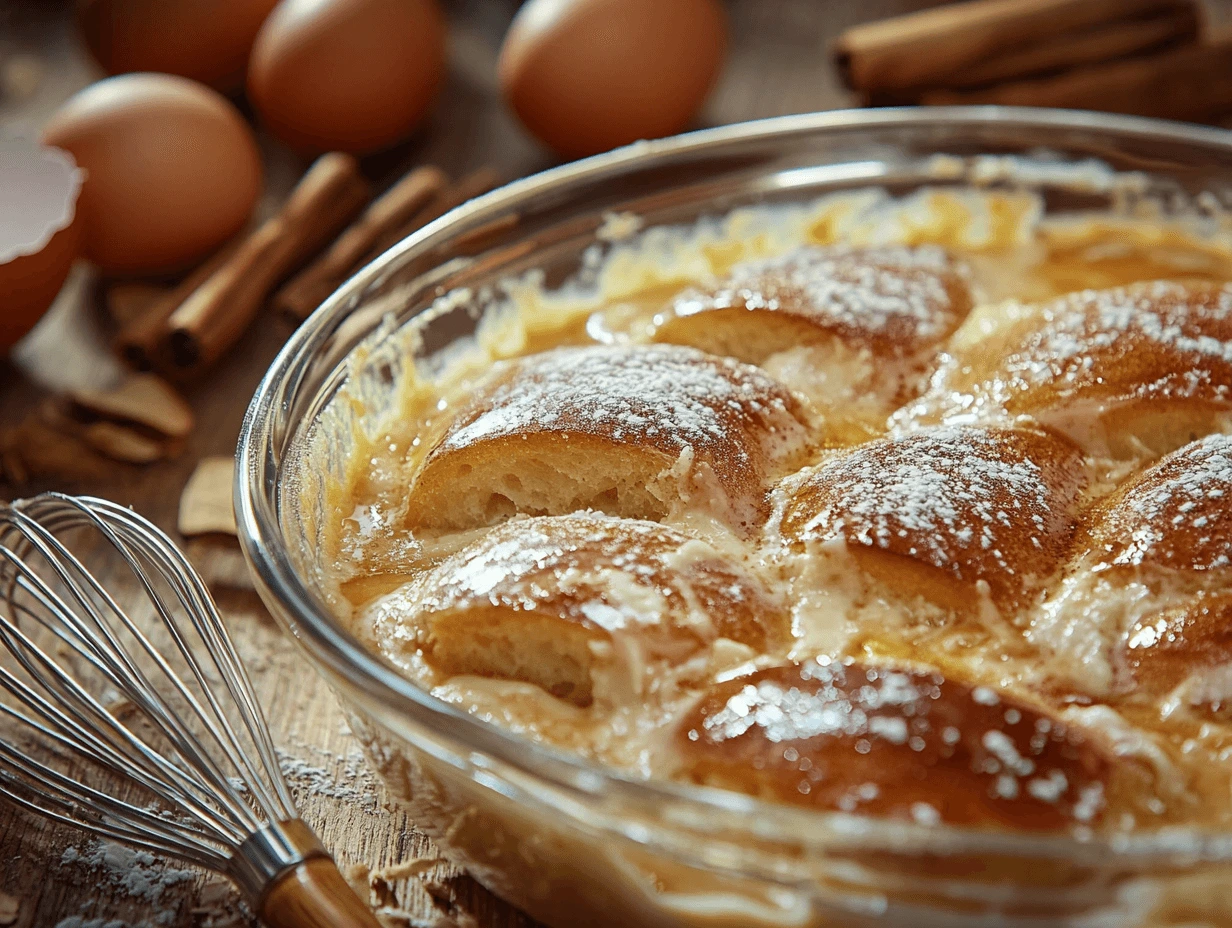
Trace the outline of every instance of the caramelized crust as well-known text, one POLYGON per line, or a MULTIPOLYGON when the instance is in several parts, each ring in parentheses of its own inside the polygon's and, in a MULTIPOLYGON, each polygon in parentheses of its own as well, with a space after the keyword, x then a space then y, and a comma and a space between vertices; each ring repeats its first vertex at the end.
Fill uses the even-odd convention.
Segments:
POLYGON ((1090 452, 1132 458, 1169 452, 1192 438, 1217 428, 1220 415, 1232 408, 1232 291, 1226 287, 1158 281, 1102 291, 1086 290, 1041 305, 987 339, 976 338, 955 352, 954 362, 940 372, 932 390, 910 414, 920 422, 939 416, 964 421, 1006 412, 1012 416, 1026 415, 1063 432, 1090 452))
POLYGON ((955 328, 971 307, 971 293, 952 258, 937 246, 856 248, 811 246, 801 248, 779 257, 740 264, 716 288, 682 294, 656 322, 655 338, 660 341, 688 344, 719 354, 725 354, 758 364, 771 354, 798 346, 825 343, 835 339, 882 356, 911 356, 936 345, 955 328))
POLYGON ((661 663, 680 664, 720 637, 761 652, 784 641, 787 633, 782 608, 757 579, 704 543, 657 524, 584 514, 508 521, 440 563, 419 580, 406 608, 388 619, 415 628, 414 642, 430 666, 447 675, 469 674, 530 682, 563 699, 587 706, 595 696, 595 672, 621 665, 620 681, 626 682, 661 663))
POLYGON ((1114 762, 1106 748, 1036 707, 1010 695, 945 679, 940 673, 817 659, 759 671, 716 685, 684 720, 677 740, 684 776, 695 782, 822 810, 854 812, 931 823, 977 826, 1002 825, 1025 830, 1048 830, 1098 821, 1105 810, 1114 762))
POLYGON ((755 368, 679 346, 619 346, 558 349, 502 364, 434 446, 411 489, 408 514, 411 526, 429 529, 464 529, 494 523, 515 513, 546 515, 592 508, 631 518, 661 518, 683 500, 710 509, 738 525, 751 526, 764 514, 765 482, 807 446, 803 409, 790 391, 755 368))
MULTIPOLYGON (((1125 639, 1124 660, 1136 683, 1145 692, 1156 694, 1167 693, 1196 672, 1232 665, 1232 595, 1225 593, 1207 594, 1201 592, 1184 605, 1149 617, 1142 617, 1130 627, 1125 639)), ((1194 702, 1226 703, 1229 697, 1221 693, 1217 695, 1199 690, 1191 695, 1194 702)))
POLYGON ((1067 552, 1074 525, 1074 507, 1084 483, 1082 459, 1076 448, 1063 439, 1035 431, 946 427, 870 442, 820 465, 788 497, 782 522, 783 538, 799 548, 841 539, 863 568, 907 597, 922 595, 945 607, 974 604, 977 582, 986 581, 996 605, 1007 608, 1022 600, 1035 581, 1051 575, 1067 552))
POLYGON ((1232 519, 1227 512, 1232 496, 1232 436, 1217 433, 1183 447, 1121 485, 1095 510, 1088 532, 1088 554, 1080 568, 1111 575, 1115 585, 1134 583, 1152 591, 1165 608, 1136 615, 1121 641, 1122 658, 1135 686, 1143 693, 1164 694, 1196 672, 1232 664, 1232 598, 1225 592, 1232 577, 1232 519))
POLYGON ((1104 504, 1090 532, 1098 564, 1105 566, 1153 565, 1191 571, 1207 571, 1232 567, 1232 452, 1232 436, 1214 433, 1171 454, 1120 487, 1104 504))

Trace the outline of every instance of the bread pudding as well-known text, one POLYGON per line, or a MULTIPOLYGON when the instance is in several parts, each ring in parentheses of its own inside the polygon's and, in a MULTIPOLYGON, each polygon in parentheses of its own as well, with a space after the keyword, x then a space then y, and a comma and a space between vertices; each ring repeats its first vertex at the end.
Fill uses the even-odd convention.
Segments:
POLYGON ((730 790, 811 810, 1002 831, 1080 835, 1135 832, 1177 825, 1232 826, 1232 317, 1232 259, 1217 244, 1139 217, 1048 220, 1030 193, 926 190, 898 201, 876 192, 841 193, 783 215, 749 210, 673 236, 645 234, 609 253, 584 281, 551 288, 531 273, 490 301, 476 339, 406 377, 396 414, 356 441, 345 480, 330 489, 331 520, 324 528, 337 611, 361 640, 438 698, 535 742, 635 776, 730 790))

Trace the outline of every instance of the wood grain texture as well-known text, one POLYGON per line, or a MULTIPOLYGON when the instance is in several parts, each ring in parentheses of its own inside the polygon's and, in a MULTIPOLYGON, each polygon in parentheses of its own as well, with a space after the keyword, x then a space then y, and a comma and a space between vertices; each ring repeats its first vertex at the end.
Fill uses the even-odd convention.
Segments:
MULTIPOLYGON (((535 924, 447 865, 368 773, 331 693, 308 669, 253 593, 236 544, 211 538, 186 541, 185 548, 210 584, 250 671, 302 815, 335 856, 342 871, 371 895, 385 925, 475 925, 484 928, 531 928, 535 924)), ((0 800, 0 890, 20 900, 17 927, 78 928, 215 928, 252 923, 226 881, 153 858, 108 860, 82 833, 47 823, 0 800)), ((725 73, 699 120, 704 125, 850 105, 829 60, 829 42, 848 25, 926 5, 912 0, 730 0, 732 48, 725 73)), ((456 176, 489 164, 511 178, 550 165, 549 156, 523 133, 501 103, 495 81, 495 62, 501 36, 518 5, 512 0, 456 0, 446 3, 451 23, 450 79, 426 127, 407 144, 364 162, 369 175, 392 179, 419 163, 437 163, 456 176)), ((105 480, 60 489, 98 494, 130 505, 174 533, 180 492, 201 456, 231 454, 249 397, 289 330, 267 307, 262 317, 202 383, 185 388, 198 422, 182 457, 146 468, 119 469, 105 480)), ((50 389, 105 385, 119 370, 105 347, 112 334, 100 311, 64 298, 10 362, 0 361, 0 427, 17 423, 50 389)), ((36 128, 69 94, 98 76, 71 32, 71 3, 43 0, 0 0, 0 58, 14 50, 39 56, 43 63, 42 83, 34 96, 21 100, 0 98, 0 129, 22 124, 36 128)), ((268 175, 262 216, 271 216, 306 164, 266 138, 260 139, 268 175)), ((0 486, 4 498, 50 488, 45 484, 19 488, 0 486)))

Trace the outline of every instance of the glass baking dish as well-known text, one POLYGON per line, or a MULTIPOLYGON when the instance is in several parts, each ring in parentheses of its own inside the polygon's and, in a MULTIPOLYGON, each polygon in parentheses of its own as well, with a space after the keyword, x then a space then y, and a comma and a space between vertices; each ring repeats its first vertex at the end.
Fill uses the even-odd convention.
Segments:
POLYGON ((348 281, 290 338, 253 398, 240 438, 235 499, 240 537, 263 599, 346 707, 372 766, 448 856, 495 892, 551 925, 738 926, 1130 926, 1232 925, 1232 834, 1176 830, 1109 839, 997 834, 803 811, 717 790, 640 780, 529 743, 438 701, 359 644, 334 614, 311 569, 321 547, 323 476, 342 472, 359 397, 368 416, 388 409, 407 361, 430 359, 476 330, 480 296, 501 279, 539 268, 548 287, 586 273, 610 246, 611 216, 631 214, 642 228, 687 224, 749 204, 808 201, 830 191, 878 186, 900 195, 923 186, 1012 184, 1036 189, 1051 216, 1136 203, 1224 228, 1232 196, 1232 134, 1205 127, 1081 112, 980 107, 845 111, 777 118, 635 145, 521 180, 458 208, 395 246, 348 281))

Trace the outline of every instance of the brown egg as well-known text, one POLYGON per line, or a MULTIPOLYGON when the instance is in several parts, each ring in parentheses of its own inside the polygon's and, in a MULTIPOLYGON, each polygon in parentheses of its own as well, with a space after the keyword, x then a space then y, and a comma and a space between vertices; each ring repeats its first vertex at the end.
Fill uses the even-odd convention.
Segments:
POLYGON ((69 151, 87 174, 79 205, 84 224, 83 254, 108 273, 131 274, 170 270, 192 264, 238 232, 249 219, 261 189, 262 167, 253 134, 231 102, 202 84, 169 75, 131 74, 102 80, 73 96, 52 118, 43 131, 46 143, 69 151))
POLYGON ((409 135, 426 113, 440 86, 445 68, 446 23, 437 0, 283 0, 263 25, 254 45, 248 77, 248 94, 271 131, 292 147, 308 151, 340 150, 360 154, 383 149, 409 135))
POLYGON ((227 92, 242 88, 250 50, 259 28, 278 0, 85 0, 78 5, 78 25, 86 44, 103 69, 110 74, 145 71, 170 73, 197 80, 227 92))
POLYGON ((45 148, 26 138, 0 138, 0 202, 6 205, 0 223, 0 355, 8 351, 43 315, 61 288, 78 252, 81 225, 77 220, 76 204, 83 176, 66 152, 45 148))
POLYGON ((660 137, 682 131, 702 104, 722 65, 726 44, 725 14, 718 0, 530 0, 519 11, 504 42, 499 61, 499 78, 506 100, 531 132, 566 158, 601 152, 639 139, 660 137))

